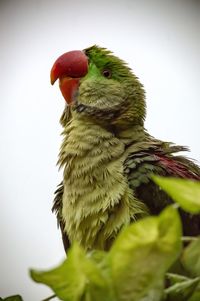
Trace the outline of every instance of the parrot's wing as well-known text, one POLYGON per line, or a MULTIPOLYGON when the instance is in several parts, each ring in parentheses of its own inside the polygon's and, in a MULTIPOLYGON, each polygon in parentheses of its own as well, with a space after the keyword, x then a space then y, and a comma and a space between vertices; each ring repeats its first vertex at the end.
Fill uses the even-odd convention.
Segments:
POLYGON ((52 209, 52 212, 56 212, 55 213, 57 217, 58 227, 60 227, 62 235, 62 237, 63 243, 66 253, 70 246, 70 243, 68 238, 64 230, 64 222, 62 218, 62 200, 64 188, 62 181, 58 186, 57 190, 55 192, 55 196, 52 209))
POLYGON ((169 202, 165 195, 164 199, 162 195, 162 202, 157 202, 157 196, 159 188, 151 179, 152 174, 162 175, 166 175, 165 169, 161 166, 160 166, 157 158, 154 154, 156 149, 153 147, 153 152, 149 146, 149 149, 141 150, 139 148, 137 152, 130 153, 124 163, 124 172, 126 175, 128 180, 129 186, 133 191, 135 196, 140 200, 145 203, 152 213, 155 214, 159 213, 169 202), (166 200, 165 203, 163 200, 166 200))
POLYGON ((167 175, 172 176, 188 179, 192 179, 195 180, 200 181, 200 167, 193 162, 195 161, 186 158, 183 156, 168 156, 165 154, 158 154, 160 153, 156 154, 155 155, 158 160, 158 164, 164 168, 166 172, 167 175))
MULTIPOLYGON (((150 210, 152 214, 157 214, 166 206, 173 202, 171 198, 154 183, 151 179, 152 174, 155 174, 163 176, 172 176, 182 178, 186 178, 200 181, 200 168, 192 161, 182 156, 173 156, 175 152, 186 150, 184 147, 172 146, 166 145, 160 142, 160 145, 150 145, 143 150, 141 149, 129 154, 124 164, 124 171, 127 177, 130 187, 134 192, 135 196, 140 200, 145 203, 150 210)), ((191 216, 181 210, 181 215, 184 222, 184 233, 188 235, 195 235, 200 234, 200 215, 191 216)))
POLYGON ((183 156, 174 155, 175 153, 188 150, 186 147, 173 145, 170 143, 165 143, 161 141, 160 142, 155 140, 155 141, 144 144, 139 144, 135 147, 135 151, 130 151, 124 164, 124 170, 127 175, 130 184, 134 189, 144 183, 148 183, 150 180, 153 173, 160 175, 192 179, 200 181, 200 167, 191 160, 183 156))

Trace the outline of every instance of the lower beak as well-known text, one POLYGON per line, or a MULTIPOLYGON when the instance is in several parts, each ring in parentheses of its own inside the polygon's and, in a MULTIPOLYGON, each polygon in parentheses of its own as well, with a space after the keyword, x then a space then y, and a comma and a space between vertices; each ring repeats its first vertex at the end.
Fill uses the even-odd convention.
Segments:
POLYGON ((75 100, 75 96, 76 96, 79 85, 79 83, 80 79, 78 78, 64 77, 59 80, 59 86, 62 94, 68 104, 70 104, 74 102, 75 100))

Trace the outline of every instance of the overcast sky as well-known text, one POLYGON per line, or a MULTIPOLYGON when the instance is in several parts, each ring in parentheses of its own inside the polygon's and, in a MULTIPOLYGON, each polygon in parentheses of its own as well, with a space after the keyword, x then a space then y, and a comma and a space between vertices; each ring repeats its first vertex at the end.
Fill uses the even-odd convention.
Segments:
POLYGON ((0 137, 1 141, 0 156, 0 197, 1 201, 0 220, 0 296, 4 297, 11 294, 20 293, 25 300, 36 301, 51 295, 51 291, 44 286, 35 284, 28 276, 28 267, 44 269, 49 268, 59 263, 65 256, 55 218, 51 211, 53 193, 62 176, 55 165, 61 141, 59 119, 64 107, 64 101, 57 85, 51 87, 49 79, 49 72, 53 63, 57 57, 66 51, 85 48, 94 44, 106 47, 126 61, 145 86, 147 102, 147 114, 146 127, 150 133, 158 138, 190 146, 191 150, 190 156, 200 161, 200 148, 199 137, 200 123, 199 119, 200 111, 199 89, 200 85, 200 14, 199 1, 157 0, 85 1, 36 1, 0 0, 0 64, 1 68, 0 79, 0 137))

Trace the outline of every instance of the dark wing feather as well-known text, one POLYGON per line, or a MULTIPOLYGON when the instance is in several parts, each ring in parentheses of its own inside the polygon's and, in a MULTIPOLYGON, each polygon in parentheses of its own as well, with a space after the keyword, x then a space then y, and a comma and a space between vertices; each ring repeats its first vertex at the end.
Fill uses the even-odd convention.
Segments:
MULTIPOLYGON (((149 148, 145 147, 144 151, 141 150, 130 154, 125 162, 125 169, 124 171, 128 179, 129 185, 133 190, 136 197, 147 205, 152 214, 158 214, 164 207, 173 202, 171 198, 154 183, 151 179, 152 174, 155 174, 165 176, 172 176, 182 178, 186 178, 200 181, 200 169, 193 161, 181 156, 173 156, 173 153, 179 151, 186 150, 186 148, 175 146, 170 147, 170 144, 165 144, 161 142, 158 146, 149 144, 149 148)), ((180 209, 180 213, 183 221, 184 235, 200 235, 200 215, 191 215, 180 209)))
MULTIPOLYGON (((67 235, 64 230, 65 226, 64 222, 62 218, 62 201, 64 188, 63 183, 62 181, 58 186, 57 190, 55 192, 55 197, 53 203, 52 212, 55 212, 57 218, 58 226, 61 230, 63 243, 66 253, 70 246, 70 243, 68 238, 67 235)), ((66 106, 60 119, 60 122, 63 127, 65 127, 68 122, 70 121, 71 117, 71 108, 68 106, 66 106)))
POLYGON ((70 246, 70 243, 68 238, 64 230, 64 222, 62 218, 62 200, 64 188, 62 181, 58 186, 57 190, 55 192, 55 196, 52 209, 52 212, 55 212, 57 218, 58 226, 61 230, 63 243, 66 253, 70 246))

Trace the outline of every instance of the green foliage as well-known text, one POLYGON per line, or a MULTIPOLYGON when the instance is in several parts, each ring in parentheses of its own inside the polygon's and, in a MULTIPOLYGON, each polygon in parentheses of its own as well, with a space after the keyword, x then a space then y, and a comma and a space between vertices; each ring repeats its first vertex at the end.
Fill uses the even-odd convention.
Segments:
POLYGON ((199 301, 200 299, 200 288, 195 292, 194 293, 191 298, 190 297, 188 301, 199 301))
POLYGON ((111 275, 116 294, 116 300, 141 300, 145 298, 150 301, 160 300, 160 296, 162 295, 164 277, 165 273, 180 253, 181 247, 181 223, 177 211, 172 207, 168 207, 157 217, 149 217, 131 225, 120 234, 114 244, 111 250, 108 254, 109 259, 111 263, 111 275))
MULTIPOLYGON (((48 271, 41 271, 31 270, 31 276, 34 281, 48 285, 52 290, 56 294, 44 300, 49 300, 57 296, 60 300, 69 301, 187 301, 200 301, 200 238, 182 237, 182 227, 177 207, 172 205, 164 209, 159 216, 150 216, 142 219, 124 228, 118 236, 110 250, 106 252, 102 251, 94 251, 87 254, 76 242, 69 251, 67 259, 57 267, 48 271), (182 245, 181 240, 187 241, 186 246, 182 245)), ((191 213, 196 213, 200 212, 200 185, 196 182, 185 180, 157 177, 153 177, 154 181, 161 187, 185 210, 191 213)), ((14 296, 1 300, 22 301, 21 297, 14 296)))
POLYGON ((167 178, 155 176, 152 177, 156 184, 157 184, 166 192, 171 196, 173 200, 177 202, 185 211, 195 214, 200 213, 200 182, 195 181, 191 180, 187 180, 178 178, 167 178))
POLYGON ((182 262, 185 268, 190 274, 192 276, 199 276, 200 278, 200 238, 198 238, 198 239, 194 241, 184 250, 182 258, 182 262))
POLYGON ((82 300, 95 300, 99 301, 103 300, 108 301, 112 300, 109 296, 108 285, 106 279, 103 275, 101 270, 95 262, 95 261, 87 257, 83 249, 76 244, 75 243, 69 252, 68 257, 60 266, 54 269, 47 272, 37 272, 33 270, 31 272, 31 277, 37 282, 46 284, 51 287, 58 297, 62 300, 70 301, 71 300, 75 301, 82 300))
POLYGON ((89 256, 75 243, 69 253, 68 257, 58 268, 45 272, 31 271, 31 276, 35 281, 49 285, 61 300, 72 301, 104 300, 107 301, 129 301, 134 300, 146 301, 144 300, 153 301, 160 300, 163 293, 165 273, 180 254, 181 248, 181 222, 177 210, 171 206, 163 211, 158 217, 148 217, 133 224, 124 229, 118 237, 109 252, 94 252, 89 256))
POLYGON ((183 301, 187 301, 188 299, 193 293, 197 287, 200 281, 200 277, 195 278, 193 279, 183 276, 175 274, 169 274, 169 272, 166 276, 166 277, 169 282, 169 287, 165 289, 165 291, 164 300, 169 301, 179 301, 177 300, 183 301))

